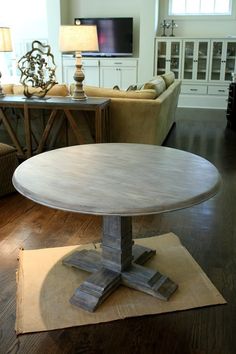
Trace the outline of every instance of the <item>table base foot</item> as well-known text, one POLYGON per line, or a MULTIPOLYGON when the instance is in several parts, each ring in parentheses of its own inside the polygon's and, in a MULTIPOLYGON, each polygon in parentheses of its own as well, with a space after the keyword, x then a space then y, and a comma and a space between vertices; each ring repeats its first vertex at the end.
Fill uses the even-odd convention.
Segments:
POLYGON ((98 252, 94 250, 87 250, 83 250, 74 252, 67 257, 63 259, 62 263, 65 265, 76 268, 81 269, 88 272, 93 273, 97 271, 102 268, 101 254, 98 252))
POLYGON ((152 269, 135 264, 131 264, 133 265, 127 270, 122 272, 121 276, 122 284, 135 289, 151 295, 161 300, 168 300, 170 296, 174 293, 177 288, 177 284, 164 275, 152 269))
POLYGON ((140 265, 144 264, 151 258, 156 254, 156 250, 151 249, 147 247, 135 244, 134 244, 132 248, 132 250, 133 262, 140 265))
POLYGON ((74 294, 70 300, 71 304, 72 304, 90 312, 94 312, 101 303, 119 286, 121 281, 121 277, 119 273, 113 271, 105 268, 102 268, 94 273, 83 282, 76 290, 74 294))

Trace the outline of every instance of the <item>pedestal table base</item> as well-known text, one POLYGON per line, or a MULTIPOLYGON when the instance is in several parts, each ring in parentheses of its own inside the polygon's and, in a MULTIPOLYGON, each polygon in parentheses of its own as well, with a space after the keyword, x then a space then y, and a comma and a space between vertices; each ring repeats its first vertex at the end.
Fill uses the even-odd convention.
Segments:
POLYGON ((132 224, 131 217, 109 216, 103 217, 103 228, 102 253, 92 250, 87 250, 77 251, 63 260, 63 264, 81 269, 92 273, 76 290, 70 301, 72 304, 91 312, 95 311, 98 306, 121 284, 149 294, 163 300, 168 300, 172 293, 177 289, 177 285, 167 277, 158 272, 143 266, 142 265, 156 253, 156 251, 139 245, 133 245, 132 236, 132 224))

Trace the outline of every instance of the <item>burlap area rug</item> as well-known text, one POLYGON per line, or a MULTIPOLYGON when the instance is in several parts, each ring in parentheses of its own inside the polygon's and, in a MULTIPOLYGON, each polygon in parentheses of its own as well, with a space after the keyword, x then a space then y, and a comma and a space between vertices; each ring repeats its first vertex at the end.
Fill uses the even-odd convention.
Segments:
POLYGON ((17 274, 17 305, 16 330, 18 334, 23 333, 49 330, 89 324, 93 324, 149 314, 157 314, 225 303, 224 299, 189 253, 181 244, 177 236, 172 233, 134 241, 139 244, 156 249, 158 253, 145 265, 151 268, 156 269, 170 278, 177 283, 179 287, 168 302, 161 301, 149 295, 121 286, 92 314, 72 306, 68 301, 78 286, 89 274, 83 271, 61 265, 62 258, 72 251, 78 248, 99 248, 99 245, 88 244, 90 245, 62 247, 34 250, 20 250, 19 267, 17 274))

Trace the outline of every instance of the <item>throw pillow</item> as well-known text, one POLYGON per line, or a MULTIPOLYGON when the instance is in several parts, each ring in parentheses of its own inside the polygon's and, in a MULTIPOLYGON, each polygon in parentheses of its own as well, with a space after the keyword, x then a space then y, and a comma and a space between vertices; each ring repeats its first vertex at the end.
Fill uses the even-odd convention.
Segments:
POLYGON ((130 85, 127 89, 126 91, 133 91, 137 90, 137 85, 130 85))
POLYGON ((166 87, 165 81, 164 80, 161 76, 157 76, 157 77, 144 84, 143 89, 154 89, 156 92, 157 97, 165 91, 166 87))
POLYGON ((6 94, 13 94, 13 84, 2 84, 3 93, 6 94))
POLYGON ((164 80, 166 84, 167 89, 172 83, 173 83, 175 79, 175 75, 174 72, 170 72, 166 73, 162 75, 161 75, 164 80))

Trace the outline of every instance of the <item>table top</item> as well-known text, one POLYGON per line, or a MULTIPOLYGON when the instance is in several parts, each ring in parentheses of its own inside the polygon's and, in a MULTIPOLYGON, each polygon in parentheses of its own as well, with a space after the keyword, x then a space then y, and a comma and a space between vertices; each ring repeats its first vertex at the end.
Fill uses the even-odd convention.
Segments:
POLYGON ((20 193, 37 203, 58 209, 89 214, 126 216, 152 214, 184 208, 201 202, 213 196, 219 189, 221 178, 216 168, 208 161, 196 155, 176 149, 151 145, 135 144, 121 144, 111 143, 109 144, 91 144, 67 147, 54 150, 37 155, 23 162, 16 170, 13 177, 13 184, 20 193))
POLYGON ((110 99, 106 98, 98 97, 89 97, 85 100, 73 100, 71 96, 47 96, 43 98, 39 98, 35 97, 31 98, 27 98, 22 95, 6 95, 0 98, 0 106, 12 105, 15 106, 24 106, 24 104, 33 107, 42 107, 42 106, 51 108, 49 106, 60 107, 62 104, 64 108, 67 106, 71 108, 77 109, 86 108, 90 106, 95 107, 110 103, 110 99))

